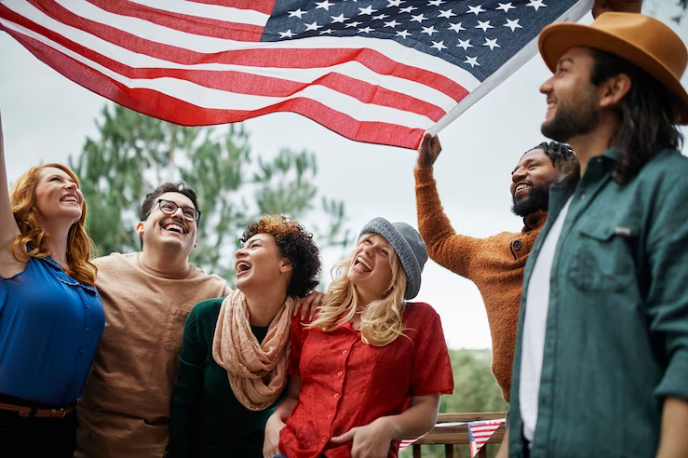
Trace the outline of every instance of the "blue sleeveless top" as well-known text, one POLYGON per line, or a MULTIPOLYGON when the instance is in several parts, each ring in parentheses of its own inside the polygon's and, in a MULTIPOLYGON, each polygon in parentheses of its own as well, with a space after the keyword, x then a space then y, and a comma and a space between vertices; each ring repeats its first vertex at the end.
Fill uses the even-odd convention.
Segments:
POLYGON ((96 350, 103 332, 105 317, 101 299, 96 289, 90 285, 82 284, 68 276, 54 259, 48 257, 42 260, 31 258, 27 261, 24 271, 8 279, 0 277, 0 393, 18 397, 43 404, 58 406, 71 405, 80 396, 96 350))

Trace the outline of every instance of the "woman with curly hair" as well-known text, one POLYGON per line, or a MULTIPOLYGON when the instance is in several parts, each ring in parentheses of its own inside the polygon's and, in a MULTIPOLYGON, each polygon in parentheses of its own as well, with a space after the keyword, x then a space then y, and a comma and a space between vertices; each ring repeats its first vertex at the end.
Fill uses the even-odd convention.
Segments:
POLYGON ((248 226, 242 237, 242 246, 236 253, 236 290, 227 297, 201 302, 193 308, 186 322, 180 358, 180 369, 172 400, 169 451, 169 458, 237 457, 248 458, 261 456, 265 423, 286 386, 290 328, 297 300, 308 296, 317 285, 320 268, 319 252, 310 235, 298 222, 285 217, 268 215, 248 226))
POLYGON ((61 164, 49 164, 32 168, 17 180, 9 193, 4 154, 2 128, 0 123, 0 442, 6 450, 23 450, 22 455, 30 456, 71 457, 75 447, 76 418, 74 404, 81 393, 104 328, 104 313, 100 297, 95 287, 96 267, 90 262, 92 242, 85 232, 86 206, 77 178, 71 170, 61 164))
POLYGON ((289 369, 290 378, 287 395, 266 424, 263 458, 281 457, 300 458, 397 457, 400 439, 414 439, 433 428, 438 414, 440 394, 451 394, 454 386, 451 365, 438 314, 430 305, 420 302, 407 302, 419 293, 422 271, 428 256, 424 242, 416 230, 406 223, 391 223, 382 218, 375 218, 362 229, 354 253, 333 267, 335 278, 328 290, 324 305, 318 311, 315 320, 306 327, 297 322, 292 325, 292 347, 289 369))

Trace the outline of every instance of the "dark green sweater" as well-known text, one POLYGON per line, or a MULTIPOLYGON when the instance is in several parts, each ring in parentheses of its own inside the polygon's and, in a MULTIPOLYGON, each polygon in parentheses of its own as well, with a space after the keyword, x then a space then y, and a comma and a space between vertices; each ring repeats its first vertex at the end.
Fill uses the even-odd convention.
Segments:
MULTIPOLYGON (((263 411, 256 412, 246 409, 236 398, 229 384, 227 372, 213 360, 212 345, 215 329, 223 298, 203 301, 193 308, 186 322, 180 358, 180 366, 177 384, 172 397, 169 453, 168 458, 188 458, 221 457, 261 458, 264 434, 264 426, 268 418, 274 411, 276 404, 263 411)), ((251 327, 258 341, 262 342, 267 332, 267 327, 251 327)))

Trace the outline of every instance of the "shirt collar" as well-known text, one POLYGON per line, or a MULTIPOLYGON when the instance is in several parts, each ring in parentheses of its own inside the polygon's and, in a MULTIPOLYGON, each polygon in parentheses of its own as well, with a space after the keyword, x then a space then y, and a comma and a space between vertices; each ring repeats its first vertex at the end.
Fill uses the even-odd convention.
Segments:
POLYGON ((547 216, 547 212, 543 210, 539 210, 530 214, 523 218, 524 228, 523 226, 522 233, 524 234, 533 230, 540 229, 544 224, 546 220, 547 216))

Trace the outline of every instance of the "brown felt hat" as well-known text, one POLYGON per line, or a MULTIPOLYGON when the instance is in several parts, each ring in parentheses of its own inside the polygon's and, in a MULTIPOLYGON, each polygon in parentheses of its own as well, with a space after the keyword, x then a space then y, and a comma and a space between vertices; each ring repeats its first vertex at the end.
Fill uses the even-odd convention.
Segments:
POLYGON ((634 13, 617 13, 609 12, 600 15, 590 26, 572 23, 559 23, 550 25, 543 29, 539 37, 539 46, 540 52, 549 69, 554 72, 560 58, 572 47, 587 47, 608 52, 625 59, 641 68, 654 77, 678 98, 680 109, 679 124, 688 124, 688 91, 679 83, 688 62, 688 52, 680 37, 660 21, 645 15, 634 13))

